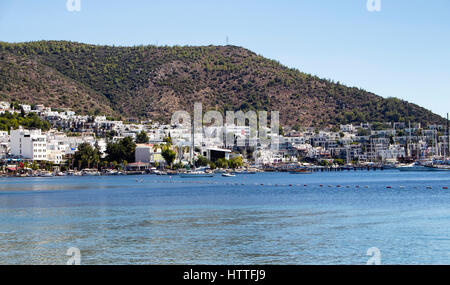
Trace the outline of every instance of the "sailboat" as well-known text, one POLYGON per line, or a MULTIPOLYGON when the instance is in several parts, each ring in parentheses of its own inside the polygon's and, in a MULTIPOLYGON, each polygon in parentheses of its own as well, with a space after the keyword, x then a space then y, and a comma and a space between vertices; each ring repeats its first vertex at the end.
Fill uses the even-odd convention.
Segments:
POLYGON ((444 150, 443 159, 441 160, 434 160, 432 166, 433 170, 442 171, 450 171, 450 162, 449 158, 450 154, 450 146, 449 125, 449 115, 447 112, 447 121, 446 136, 446 140, 444 144, 444 150))
MULTIPOLYGON (((210 173, 206 172, 206 168, 200 168, 198 169, 194 166, 194 170, 193 171, 189 171, 185 173, 179 173, 179 177, 184 178, 203 178, 214 177, 215 175, 214 173, 210 173)), ((195 138, 194 129, 194 125, 192 128, 191 140, 192 142, 190 153, 191 153, 191 164, 194 165, 194 162, 193 158, 194 154, 194 136, 195 138)))

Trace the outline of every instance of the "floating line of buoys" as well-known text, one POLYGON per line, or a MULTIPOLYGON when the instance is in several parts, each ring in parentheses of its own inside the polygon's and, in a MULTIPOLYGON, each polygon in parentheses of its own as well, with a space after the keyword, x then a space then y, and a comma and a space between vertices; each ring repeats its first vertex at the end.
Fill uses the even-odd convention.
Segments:
MULTIPOLYGON (((187 181, 165 180, 154 180, 150 182, 156 183, 171 184, 190 184, 211 185, 234 186, 258 186, 281 187, 311 187, 313 188, 318 186, 322 188, 326 186, 323 184, 316 185, 302 184, 274 184, 266 183, 268 184, 262 183, 248 183, 250 184, 235 182, 217 182, 195 181, 187 181)), ((328 188, 345 188, 349 189, 353 187, 349 185, 344 186, 342 185, 327 185, 328 188)), ((359 185, 353 186, 357 189, 363 188, 368 189, 371 187, 368 185, 363 186, 359 185)), ((387 185, 385 189, 393 189, 397 187, 391 185, 387 185)), ((415 186, 409 186, 410 189, 418 189, 421 187, 415 186)), ((406 189, 407 187, 403 185, 398 186, 399 189, 406 189)), ((447 186, 442 186, 441 189, 447 190, 450 188, 447 186)), ((433 186, 425 186, 426 189, 434 189, 433 186)), ((136 182, 141 183, 145 182, 141 179, 142 180, 136 180, 136 182)))

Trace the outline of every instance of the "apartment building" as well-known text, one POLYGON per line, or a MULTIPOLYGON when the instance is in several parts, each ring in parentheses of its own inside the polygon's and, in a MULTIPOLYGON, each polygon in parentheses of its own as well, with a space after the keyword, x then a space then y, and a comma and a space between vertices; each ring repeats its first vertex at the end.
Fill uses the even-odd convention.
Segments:
POLYGON ((26 159, 29 159, 37 161, 47 161, 47 142, 46 135, 42 134, 40 130, 27 130, 20 128, 19 129, 10 131, 10 146, 12 155, 26 159))

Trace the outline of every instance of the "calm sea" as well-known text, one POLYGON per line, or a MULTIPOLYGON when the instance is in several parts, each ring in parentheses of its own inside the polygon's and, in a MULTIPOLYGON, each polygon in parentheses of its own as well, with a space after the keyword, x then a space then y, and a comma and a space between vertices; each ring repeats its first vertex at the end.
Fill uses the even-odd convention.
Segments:
POLYGON ((9 178, 0 180, 0 264, 66 264, 70 257, 66 255, 68 248, 75 247, 81 251, 81 264, 366 264, 369 258, 366 251, 374 246, 380 251, 381 264, 450 264, 450 191, 442 188, 450 186, 450 172, 351 171, 335 173, 317 173, 309 175, 296 175, 284 173, 268 173, 249 175, 239 175, 233 178, 217 176, 213 178, 183 178, 172 176, 63 177, 59 178, 9 178))

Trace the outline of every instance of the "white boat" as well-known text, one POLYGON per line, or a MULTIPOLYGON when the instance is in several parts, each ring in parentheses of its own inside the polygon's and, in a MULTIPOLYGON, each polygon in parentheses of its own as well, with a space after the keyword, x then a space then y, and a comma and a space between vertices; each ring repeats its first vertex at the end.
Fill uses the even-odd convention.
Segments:
POLYGON ((184 178, 200 178, 213 177, 215 176, 214 173, 209 173, 198 171, 192 171, 194 172, 181 173, 180 172, 179 177, 184 178))
POLYGON ((398 166, 397 169, 401 171, 436 171, 436 169, 432 167, 422 165, 416 162, 414 163, 403 165, 398 166))
POLYGON ((249 171, 246 170, 242 171, 236 171, 232 172, 232 174, 241 175, 256 174, 256 171, 249 171))
POLYGON ((101 175, 99 171, 95 169, 84 169, 82 172, 82 176, 99 176, 101 175))
POLYGON ((42 171, 39 173, 39 177, 53 177, 54 175, 55 174, 49 171, 42 171))
POLYGON ((225 177, 235 177, 236 175, 235 174, 227 173, 222 173, 222 176, 225 177))
POLYGON ((115 176, 120 175, 120 172, 119 171, 114 169, 112 170, 109 169, 105 171, 104 174, 104 175, 111 176, 115 176))

